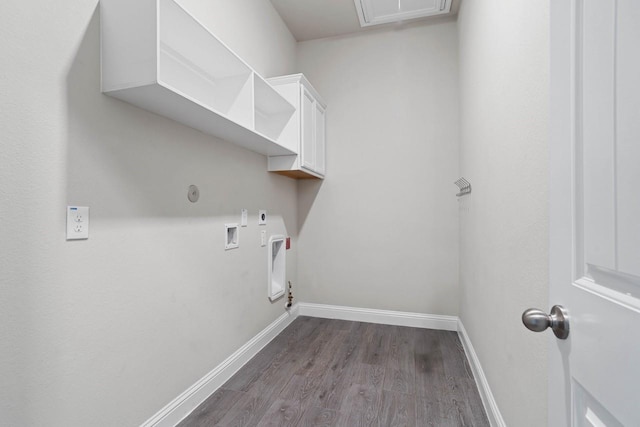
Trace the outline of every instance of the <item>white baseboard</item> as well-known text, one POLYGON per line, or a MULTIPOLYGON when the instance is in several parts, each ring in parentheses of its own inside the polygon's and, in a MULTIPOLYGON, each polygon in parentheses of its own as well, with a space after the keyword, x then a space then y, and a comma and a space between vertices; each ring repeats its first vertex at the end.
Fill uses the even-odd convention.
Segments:
POLYGON ((298 308, 296 303, 289 311, 284 313, 277 319, 215 368, 177 397, 144 423, 140 427, 173 427, 194 410, 220 387, 293 321, 298 317, 298 308))
POLYGON ((489 386, 487 379, 484 373, 479 360, 464 326, 460 320, 458 320, 458 332, 473 373, 481 398, 491 426, 494 427, 507 427, 498 408, 497 404, 489 386))
POLYGON ((456 316, 434 315, 416 313, 371 309, 326 305, 321 304, 303 303, 298 303, 299 309, 299 315, 305 316, 344 320, 412 327, 454 331, 458 331, 458 319, 456 316))

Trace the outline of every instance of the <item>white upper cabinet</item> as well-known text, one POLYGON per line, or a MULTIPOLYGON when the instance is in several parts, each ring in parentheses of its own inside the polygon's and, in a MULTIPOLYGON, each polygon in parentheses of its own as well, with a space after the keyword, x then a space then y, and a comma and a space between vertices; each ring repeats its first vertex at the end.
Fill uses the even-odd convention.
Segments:
POLYGON ((277 155, 269 156, 269 171, 300 179, 311 178, 323 178, 326 170, 325 151, 325 117, 326 105, 316 91, 302 74, 267 79, 269 83, 297 109, 281 132, 278 142, 283 146, 295 151, 298 155, 277 155))
POLYGON ((174 0, 100 0, 101 29, 102 89, 104 93, 207 133, 224 139, 268 156, 297 154, 297 150, 290 149, 278 142, 280 135, 296 111, 295 107, 290 103, 239 57, 174 0))

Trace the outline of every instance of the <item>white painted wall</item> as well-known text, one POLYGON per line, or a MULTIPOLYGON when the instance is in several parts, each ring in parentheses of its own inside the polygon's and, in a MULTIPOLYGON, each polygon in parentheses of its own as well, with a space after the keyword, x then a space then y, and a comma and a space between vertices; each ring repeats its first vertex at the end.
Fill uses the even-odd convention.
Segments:
MULTIPOLYGON (((29 1, 3 0, 0 18, 0 220, 0 426, 138 426, 283 313, 284 300, 271 305, 266 296, 266 248, 259 247, 257 209, 266 208, 270 213, 269 233, 297 233, 296 181, 267 173, 266 158, 100 94, 98 0, 29 1), (68 203, 91 206, 91 238, 87 241, 65 242, 65 208, 68 203), (223 223, 238 219, 242 207, 251 209, 250 227, 241 230, 241 249, 225 252, 223 223), (201 200, 191 205, 185 196, 188 184, 200 185, 201 200)), ((214 29, 253 66, 266 76, 294 72, 295 41, 267 0, 204 1, 184 0, 183 4, 214 29)), ((295 281, 296 251, 289 251, 289 276, 295 281)))
POLYGON ((388 28, 345 36, 298 43, 298 69, 305 74, 327 103, 327 178, 323 181, 300 182, 298 195, 299 247, 298 285, 297 298, 306 302, 439 314, 456 315, 458 304, 458 214, 453 181, 458 178, 458 147, 457 36, 455 23, 450 21, 388 28))
POLYGON ((460 316, 469 334, 506 423, 510 426, 541 426, 547 423, 547 389, 546 334, 534 334, 524 328, 519 317, 527 307, 549 308, 548 297, 548 89, 549 77, 548 2, 475 0, 463 2, 458 20, 460 57, 461 151, 461 173, 472 183, 473 193, 460 200, 460 316))

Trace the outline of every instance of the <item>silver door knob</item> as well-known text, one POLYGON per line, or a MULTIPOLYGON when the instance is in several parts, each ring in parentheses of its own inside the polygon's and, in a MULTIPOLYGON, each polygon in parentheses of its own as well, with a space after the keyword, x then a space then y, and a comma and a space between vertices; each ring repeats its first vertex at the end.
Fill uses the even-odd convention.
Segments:
POLYGON ((569 317, 567 312, 562 306, 554 305, 549 315, 540 310, 531 308, 525 311, 522 316, 523 324, 530 330, 536 332, 541 332, 550 327, 558 339, 566 339, 569 335, 569 317))

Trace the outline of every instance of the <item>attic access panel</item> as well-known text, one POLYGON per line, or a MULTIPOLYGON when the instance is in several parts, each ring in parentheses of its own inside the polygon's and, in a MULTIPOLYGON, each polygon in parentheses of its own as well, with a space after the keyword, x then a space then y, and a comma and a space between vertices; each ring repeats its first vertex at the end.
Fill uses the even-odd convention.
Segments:
POLYGON ((419 18, 431 16, 443 15, 450 13, 452 0, 354 0, 361 26, 364 27, 419 18))

